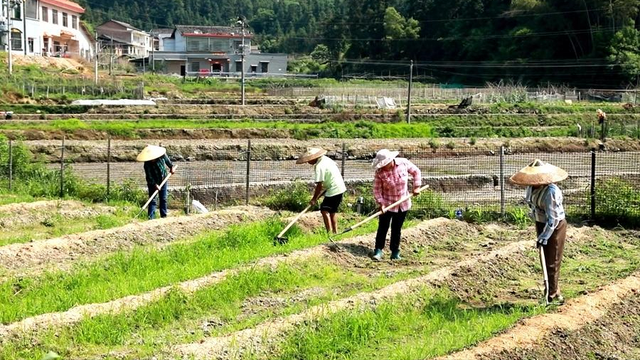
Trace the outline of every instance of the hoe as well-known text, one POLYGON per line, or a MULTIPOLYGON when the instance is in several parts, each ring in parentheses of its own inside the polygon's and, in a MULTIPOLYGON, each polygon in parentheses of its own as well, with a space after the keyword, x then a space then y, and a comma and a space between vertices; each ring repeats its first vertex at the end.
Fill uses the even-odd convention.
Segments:
MULTIPOLYGON (((136 217, 139 217, 142 212, 148 207, 152 200, 156 197, 160 190, 156 189, 152 194, 147 201, 142 207, 140 211, 136 217)), ((172 175, 172 173, 169 173, 166 177, 161 183, 161 184, 157 187, 162 188, 172 175)), ((177 167, 177 165, 173 167, 174 171, 177 167)))
MULTIPOLYGON (((280 244, 282 245, 287 243, 288 242, 288 238, 283 235, 303 216, 312 206, 310 203, 304 210, 300 213, 274 238, 274 245, 280 244)), ((320 197, 319 198, 323 196, 326 192, 326 190, 321 193, 320 197)))
MULTIPOLYGON (((349 232, 376 218, 383 214, 385 212, 397 206, 411 198, 413 195, 410 194, 401 198, 401 199, 388 206, 359 222, 351 226, 340 233, 339 233, 334 236, 339 236, 349 232)), ((331 236, 328 237, 331 242, 331 246, 332 250, 337 250, 337 244, 331 236)), ((426 185, 418 189, 421 192, 425 190, 430 186, 426 185)))

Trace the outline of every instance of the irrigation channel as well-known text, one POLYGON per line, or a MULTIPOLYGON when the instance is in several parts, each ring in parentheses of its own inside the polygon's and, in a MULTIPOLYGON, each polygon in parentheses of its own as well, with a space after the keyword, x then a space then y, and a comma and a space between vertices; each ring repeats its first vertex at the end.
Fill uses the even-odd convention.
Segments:
MULTIPOLYGON (((503 336, 539 323, 539 316, 546 317, 548 325, 561 318, 557 326, 537 327, 536 339, 546 339, 558 329, 577 331, 606 318, 609 310, 622 305, 640 289, 640 281, 630 276, 639 270, 640 233, 626 230, 609 231, 596 227, 569 227, 561 284, 568 304, 558 309, 541 307, 537 304, 541 293, 541 273, 532 239, 533 229, 494 224, 476 225, 440 218, 411 224, 403 231, 402 260, 374 262, 369 257, 374 236, 371 232, 348 238, 330 246, 325 235, 297 230, 287 246, 275 247, 270 243, 280 227, 250 229, 252 219, 244 217, 242 226, 229 229, 221 239, 235 256, 246 259, 206 272, 145 290, 110 295, 122 282, 135 283, 141 280, 134 276, 114 279, 111 290, 93 296, 103 301, 64 301, 65 294, 47 299, 61 304, 45 307, 28 299, 50 275, 27 274, 9 279, 4 283, 22 287, 8 301, 0 331, 0 359, 40 359, 51 350, 68 359, 116 358, 121 359, 157 358, 166 359, 198 358, 207 359, 277 359, 343 357, 351 359, 390 358, 423 359, 446 355, 494 337, 501 343, 499 332, 507 331, 503 336), (269 250, 249 261, 252 247, 269 250), (597 294, 616 293, 608 298, 597 294), (250 241, 267 242, 261 246, 250 241)), ((187 240, 203 228, 183 232, 157 251, 165 252, 176 246, 198 249, 206 238, 187 240)), ((104 260, 77 258, 68 262, 80 267, 60 267, 70 279, 104 260)), ((97 283, 74 282, 69 291, 90 292, 97 283)), ((312 228, 319 225, 318 214, 308 214, 302 224, 312 228)), ((210 253, 198 254, 202 259, 222 256, 223 251, 214 247, 210 253)), ((176 220, 192 226, 205 220, 198 216, 176 220)), ((136 236, 129 225, 112 231, 136 236)), ((180 269, 185 259, 176 259, 165 266, 180 269)), ((159 220, 145 223, 164 229, 171 227, 159 220)), ((259 212, 264 209, 244 208, 244 212, 259 212)), ((234 222, 219 223, 222 228, 234 222)))

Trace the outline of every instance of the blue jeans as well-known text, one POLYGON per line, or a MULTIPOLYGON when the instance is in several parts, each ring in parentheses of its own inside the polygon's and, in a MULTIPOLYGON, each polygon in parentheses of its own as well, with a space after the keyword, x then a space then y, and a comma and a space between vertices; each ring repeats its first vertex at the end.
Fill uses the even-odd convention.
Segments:
MULTIPOLYGON (((161 218, 165 218, 168 212, 167 207, 167 200, 168 196, 167 183, 165 183, 158 193, 157 197, 159 198, 159 209, 161 218)), ((155 196, 150 203, 148 207, 148 215, 149 219, 155 219, 155 214, 157 201, 155 196)), ((156 190, 155 185, 149 185, 148 191, 150 197, 156 190)))

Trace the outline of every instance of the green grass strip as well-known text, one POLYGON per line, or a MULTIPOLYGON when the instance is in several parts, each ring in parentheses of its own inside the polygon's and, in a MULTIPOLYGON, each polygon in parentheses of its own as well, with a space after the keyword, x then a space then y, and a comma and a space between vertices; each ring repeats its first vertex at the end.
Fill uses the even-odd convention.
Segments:
MULTIPOLYGON (((227 332, 253 325, 267 317, 276 309, 265 309, 259 313, 243 317, 242 305, 245 300, 264 294, 276 294, 280 296, 292 296, 306 289, 321 287, 327 291, 310 301, 326 301, 342 288, 346 291, 366 291, 396 281, 398 277, 389 277, 384 274, 372 277, 347 270, 318 258, 289 264, 279 264, 275 269, 261 268, 243 271, 217 284, 187 295, 178 290, 172 291, 157 301, 132 311, 111 315, 103 315, 86 319, 74 326, 47 330, 37 336, 37 346, 23 338, 6 343, 0 353, 0 359, 41 359, 49 350, 64 356, 76 356, 83 352, 105 353, 116 346, 126 345, 129 350, 137 349, 133 357, 150 356, 158 350, 156 346, 167 333, 183 333, 179 341, 194 341, 205 336, 196 321, 204 317, 220 319, 224 324, 219 330, 227 332), (192 336, 187 330, 190 326, 196 332, 192 336), (141 344, 132 339, 145 339, 141 344)), ((289 310, 303 309, 297 304, 282 305, 289 310)))
MULTIPOLYGON (((224 232, 213 232, 197 236, 194 240, 172 245, 162 249, 139 247, 129 252, 119 252, 101 260, 85 264, 79 264, 70 272, 61 271, 48 273, 35 277, 18 277, 10 279, 0 284, 0 322, 6 324, 36 315, 67 310, 81 304, 103 302, 129 295, 136 294, 178 282, 201 277, 215 271, 231 268, 267 256, 286 253, 299 249, 328 242, 326 234, 316 234, 304 237, 299 230, 291 229, 288 235, 290 239, 289 243, 283 246, 273 246, 273 239, 284 226, 278 219, 270 219, 262 222, 233 226, 224 232)), ((372 230, 375 226, 373 222, 352 235, 372 230)))
POLYGON ((541 307, 508 305, 485 308, 471 308, 463 307, 453 294, 443 290, 424 290, 418 295, 400 298, 383 304, 372 310, 352 310, 339 312, 313 324, 299 326, 294 333, 288 336, 277 357, 270 356, 281 360, 312 359, 423 359, 446 354, 486 339, 512 325, 519 319, 537 314, 543 311, 541 307))

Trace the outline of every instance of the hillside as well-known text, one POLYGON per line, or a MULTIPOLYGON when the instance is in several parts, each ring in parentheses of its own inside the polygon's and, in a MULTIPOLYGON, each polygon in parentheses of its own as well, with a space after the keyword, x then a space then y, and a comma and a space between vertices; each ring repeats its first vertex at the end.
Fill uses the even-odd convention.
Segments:
POLYGON ((232 25, 239 16, 245 16, 263 51, 309 54, 320 45, 311 61, 316 63, 306 68, 332 75, 374 76, 387 75, 405 75, 408 71, 408 58, 416 61, 415 75, 419 78, 432 79, 442 82, 481 83, 488 81, 509 80, 531 85, 548 81, 585 87, 623 87, 636 83, 640 70, 638 59, 640 38, 637 0, 623 0, 612 2, 606 0, 570 1, 542 0, 533 2, 516 0, 504 1, 459 0, 454 2, 428 1, 301 0, 297 1, 231 0, 162 0, 154 2, 119 0, 78 0, 88 9, 84 19, 94 25, 111 18, 127 21, 145 30, 182 24, 205 24, 232 25))

